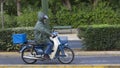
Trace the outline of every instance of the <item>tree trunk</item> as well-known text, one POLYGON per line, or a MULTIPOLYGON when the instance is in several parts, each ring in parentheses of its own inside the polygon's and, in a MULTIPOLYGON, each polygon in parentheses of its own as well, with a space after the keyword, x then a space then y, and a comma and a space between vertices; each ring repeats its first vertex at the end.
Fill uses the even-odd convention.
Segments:
POLYGON ((67 10, 71 10, 71 5, 70 0, 62 0, 63 5, 67 7, 69 9, 67 10))
POLYGON ((1 4, 1 17, 2 29, 4 29, 4 9, 3 11, 4 5, 4 0, 0 0, 1 4))
POLYGON ((17 0, 17 15, 20 16, 21 14, 21 3, 20 5, 21 0, 17 0))
POLYGON ((92 0, 93 2, 93 8, 96 8, 97 4, 98 4, 99 0, 92 0))

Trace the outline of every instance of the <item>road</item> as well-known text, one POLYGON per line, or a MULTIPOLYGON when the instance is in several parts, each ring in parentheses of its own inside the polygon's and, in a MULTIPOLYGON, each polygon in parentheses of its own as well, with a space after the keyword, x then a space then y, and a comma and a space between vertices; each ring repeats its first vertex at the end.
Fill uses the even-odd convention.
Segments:
MULTIPOLYGON (((109 55, 101 56, 84 56, 76 55, 74 60, 71 64, 71 65, 74 64, 76 65, 77 64, 81 65, 86 64, 91 64, 89 65, 93 64, 91 65, 95 64, 93 65, 97 64, 95 65, 102 64, 120 64, 120 56, 107 56, 109 55)), ((0 65, 4 64, 5 65, 14 65, 17 64, 15 65, 20 64, 26 65, 22 60, 20 57, 20 55, 10 55, 12 56, 6 55, 4 56, 0 55, 0 65)), ((47 64, 52 65, 56 64, 61 65, 61 64, 57 59, 55 60, 50 60, 46 61, 48 60, 44 61, 39 61, 39 60, 34 64, 32 65, 42 64, 43 65, 47 65, 45 64, 49 65, 47 64)))
MULTIPOLYGON (((116 55, 111 56, 113 55, 105 55, 99 56, 101 55, 97 56, 96 55, 94 56, 88 55, 90 56, 86 55, 86 56, 81 55, 77 55, 75 51, 76 56, 75 54, 75 58, 74 61, 70 64, 73 65, 71 64, 75 65, 77 64, 80 65, 86 64, 84 65, 88 64, 93 65, 94 64, 98 65, 99 64, 120 64, 120 55, 116 56, 118 55, 114 56, 116 55)), ((0 65, 10 65, 8 64, 13 65, 21 64, 24 65, 28 65, 24 63, 21 58, 19 53, 14 53, 12 54, 7 54, 9 55, 6 54, 2 55, 4 54, 0 54, 0 65)), ((39 61, 39 60, 34 64, 32 65, 40 65, 38 64, 46 65, 47 64, 52 65, 56 64, 61 65, 61 63, 57 60, 42 61, 39 61)), ((70 41, 69 39, 69 43, 70 47, 74 49, 75 48, 81 48, 82 46, 81 42, 78 40, 74 40, 70 41)))

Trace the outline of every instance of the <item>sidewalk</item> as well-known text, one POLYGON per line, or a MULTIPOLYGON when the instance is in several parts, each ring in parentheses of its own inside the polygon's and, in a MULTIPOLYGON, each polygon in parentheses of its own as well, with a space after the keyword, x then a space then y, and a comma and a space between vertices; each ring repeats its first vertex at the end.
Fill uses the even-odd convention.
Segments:
MULTIPOLYGON (((78 51, 74 50, 75 55, 78 56, 76 55, 85 56, 120 56, 120 51, 78 51)), ((17 52, 0 52, 0 56, 6 56, 10 57, 15 56, 20 56, 21 53, 17 52)))
POLYGON ((67 36, 68 38, 68 40, 82 40, 78 38, 77 34, 59 34, 59 36, 67 36))

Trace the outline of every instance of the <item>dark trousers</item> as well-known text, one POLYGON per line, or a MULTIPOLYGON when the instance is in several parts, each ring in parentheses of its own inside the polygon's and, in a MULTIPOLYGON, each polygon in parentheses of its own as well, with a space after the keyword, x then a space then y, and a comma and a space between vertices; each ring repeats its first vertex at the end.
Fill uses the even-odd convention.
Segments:
POLYGON ((46 54, 50 54, 52 50, 53 46, 53 42, 50 41, 43 44, 46 45, 46 48, 44 52, 46 54))

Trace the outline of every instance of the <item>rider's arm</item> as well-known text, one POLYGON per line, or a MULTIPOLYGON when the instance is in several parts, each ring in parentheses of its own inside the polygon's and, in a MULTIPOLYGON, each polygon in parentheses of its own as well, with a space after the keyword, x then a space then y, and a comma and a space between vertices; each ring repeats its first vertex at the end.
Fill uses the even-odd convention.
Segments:
POLYGON ((45 27, 44 25, 39 22, 36 23, 38 24, 36 24, 34 29, 41 32, 46 34, 50 36, 51 36, 50 30, 46 28, 45 27))
POLYGON ((42 32, 50 36, 51 36, 50 30, 44 27, 42 27, 41 29, 41 33, 42 32))

